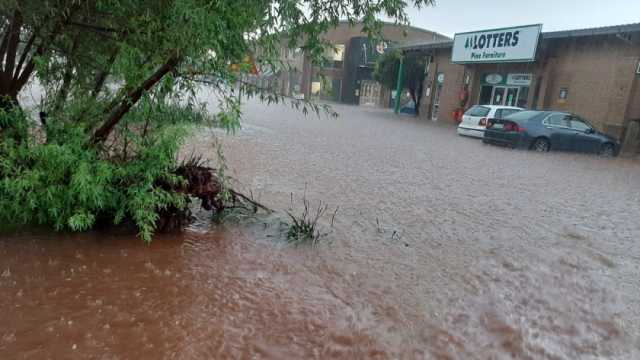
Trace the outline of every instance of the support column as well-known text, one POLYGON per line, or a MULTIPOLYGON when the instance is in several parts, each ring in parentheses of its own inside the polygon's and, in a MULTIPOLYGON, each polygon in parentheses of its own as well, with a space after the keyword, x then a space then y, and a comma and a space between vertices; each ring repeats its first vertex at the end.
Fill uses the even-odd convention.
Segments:
POLYGON ((395 100, 394 113, 398 115, 400 108, 400 103, 403 79, 404 75, 404 55, 402 55, 400 59, 400 62, 398 72, 398 76, 396 88, 396 96, 395 100))

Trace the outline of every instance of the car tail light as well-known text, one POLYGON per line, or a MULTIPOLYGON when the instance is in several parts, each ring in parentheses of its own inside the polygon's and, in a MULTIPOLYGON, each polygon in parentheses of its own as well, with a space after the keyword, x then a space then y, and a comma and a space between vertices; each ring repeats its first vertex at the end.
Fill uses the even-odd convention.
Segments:
POLYGON ((487 124, 487 118, 481 118, 479 121, 479 125, 482 126, 486 126, 487 124))
POLYGON ((510 132, 519 132, 521 133, 526 132, 526 128, 522 127, 521 128, 518 124, 511 122, 509 122, 504 125, 504 130, 510 132))

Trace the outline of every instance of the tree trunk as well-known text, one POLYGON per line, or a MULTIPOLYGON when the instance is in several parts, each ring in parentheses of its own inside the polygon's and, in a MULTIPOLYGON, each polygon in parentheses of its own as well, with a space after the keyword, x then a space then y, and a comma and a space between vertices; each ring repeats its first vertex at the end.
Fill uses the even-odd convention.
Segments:
MULTIPOLYGON (((92 93, 94 100, 99 94, 102 90, 111 71, 111 69, 116 60, 122 46, 116 45, 116 46, 111 53, 106 65, 104 69, 103 69, 97 73, 95 79, 95 84, 92 93)), ((119 40, 124 42, 125 36, 121 36, 119 40)))
POLYGON ((12 80, 15 66, 15 61, 18 48, 23 21, 20 11, 15 10, 6 35, 7 40, 6 45, 6 49, 3 54, 5 56, 3 70, 5 78, 12 80))
POLYGON ((61 86, 57 94, 53 109, 55 114, 60 111, 67 100, 71 84, 73 73, 73 64, 70 59, 76 51, 79 43, 79 33, 76 33, 71 48, 69 57, 67 57, 67 62, 65 67, 65 71, 63 75, 63 81, 61 86))
POLYGON ((164 76, 175 68, 179 64, 179 59, 177 56, 173 56, 137 88, 129 92, 126 96, 110 113, 106 121, 95 132, 92 137, 91 141, 93 144, 97 144, 106 140, 114 128, 124 116, 141 98, 145 91, 148 91, 154 87, 164 76))

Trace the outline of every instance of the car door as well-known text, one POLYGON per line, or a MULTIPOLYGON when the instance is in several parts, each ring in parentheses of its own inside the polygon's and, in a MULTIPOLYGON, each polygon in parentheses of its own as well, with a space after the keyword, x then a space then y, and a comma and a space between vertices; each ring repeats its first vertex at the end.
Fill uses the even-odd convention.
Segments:
POLYGON ((549 138, 550 144, 552 149, 555 150, 568 151, 574 149, 574 144, 573 146, 575 132, 570 127, 570 115, 565 113, 555 113, 550 115, 543 121, 543 125, 546 129, 546 133, 549 138))
POLYGON ((594 130, 586 121, 578 117, 572 117, 570 120, 570 124, 571 128, 574 132, 573 150, 581 152, 595 153, 599 151, 601 146, 601 142, 599 137, 594 130))

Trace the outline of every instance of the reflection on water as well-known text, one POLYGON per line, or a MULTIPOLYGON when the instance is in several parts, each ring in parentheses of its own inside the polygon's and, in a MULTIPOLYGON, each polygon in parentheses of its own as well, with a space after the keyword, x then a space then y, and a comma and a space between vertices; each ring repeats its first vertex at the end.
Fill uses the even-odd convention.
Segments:
MULTIPOLYGON (((640 251, 635 243, 640 233, 640 166, 629 159, 605 160, 576 154, 537 154, 484 146, 475 140, 455 137, 452 130, 375 110, 339 106, 340 120, 306 118, 281 107, 264 108, 250 103, 245 129, 234 136, 223 136, 229 162, 240 189, 252 189, 260 200, 276 210, 289 208, 291 191, 297 199, 305 192, 312 203, 320 200, 341 208, 327 242, 316 248, 285 246, 274 234, 277 221, 271 218, 249 224, 212 225, 203 220, 181 234, 163 234, 146 246, 127 233, 50 234, 42 230, 0 236, 0 359, 15 358, 267 358, 272 359, 327 358, 556 359, 639 358, 640 283, 637 273, 640 251)), ((189 147, 208 149, 211 134, 200 134, 189 147)))

